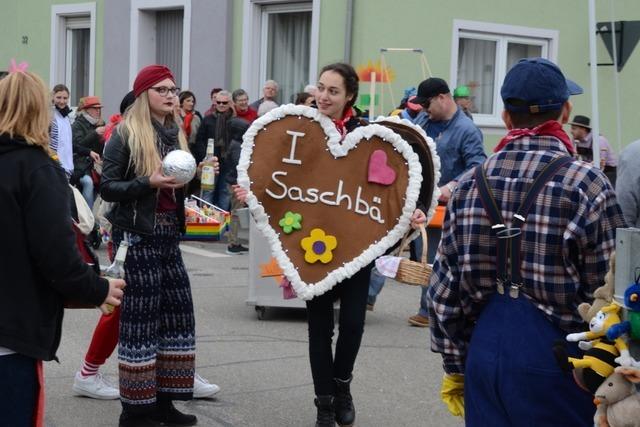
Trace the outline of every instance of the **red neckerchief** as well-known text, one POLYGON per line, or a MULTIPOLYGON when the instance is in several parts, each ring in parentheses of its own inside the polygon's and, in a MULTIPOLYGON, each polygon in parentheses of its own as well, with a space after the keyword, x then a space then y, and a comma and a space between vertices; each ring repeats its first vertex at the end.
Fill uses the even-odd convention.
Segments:
POLYGON ((501 139, 501 140, 494 150, 495 153, 501 150, 511 141, 527 136, 550 136, 559 139, 566 147, 570 154, 575 154, 575 149, 573 144, 559 122, 551 120, 531 129, 526 128, 520 129, 511 129, 506 136, 501 139))
POLYGON ((105 131, 103 135, 105 145, 107 141, 108 142, 113 132, 117 126, 122 120, 123 119, 121 115, 119 114, 115 114, 111 116, 110 115, 109 122, 105 127, 105 131))
POLYGON ((190 137, 191 133, 191 124, 193 119, 194 113, 192 112, 186 112, 185 115, 183 122, 183 129, 188 139, 190 137))
POLYGON ((332 119, 333 122, 337 129, 341 135, 343 139, 347 132, 346 128, 346 124, 353 116, 353 112, 351 108, 347 108, 347 109, 344 113, 342 118, 337 120, 336 119, 332 119))

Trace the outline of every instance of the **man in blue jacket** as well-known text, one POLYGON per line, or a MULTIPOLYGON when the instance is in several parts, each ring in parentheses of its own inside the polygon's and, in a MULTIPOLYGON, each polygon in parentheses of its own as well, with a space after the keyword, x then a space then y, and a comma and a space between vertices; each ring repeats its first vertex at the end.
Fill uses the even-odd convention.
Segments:
MULTIPOLYGON (((436 150, 441 162, 441 176, 438 184, 441 194, 439 203, 446 204, 456 186, 458 177, 468 170, 485 161, 486 155, 484 150, 482 133, 455 102, 447 84, 443 79, 433 77, 423 81, 419 85, 417 95, 411 102, 422 105, 429 117, 423 128, 428 136, 436 142, 436 150)), ((426 287, 422 287, 419 313, 407 319, 412 326, 425 327, 429 325, 426 301, 426 287)), ((441 228, 428 228, 428 262, 432 263, 441 237, 441 228)), ((412 248, 412 259, 419 259, 422 249, 422 239, 418 238, 412 248)))

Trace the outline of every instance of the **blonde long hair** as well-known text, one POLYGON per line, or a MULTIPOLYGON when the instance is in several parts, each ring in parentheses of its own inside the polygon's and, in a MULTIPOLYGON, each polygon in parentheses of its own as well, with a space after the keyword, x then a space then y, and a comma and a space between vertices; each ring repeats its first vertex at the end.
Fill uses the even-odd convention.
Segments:
POLYGON ((36 74, 26 71, 15 71, 0 80, 0 134, 8 134, 11 138, 22 137, 28 144, 40 146, 48 152, 49 140, 48 128, 50 121, 50 114, 49 107, 50 103, 48 90, 42 79, 36 74))
MULTIPOLYGON (((130 161, 130 166, 133 166, 137 176, 150 176, 157 168, 161 162, 160 154, 156 145, 156 133, 153 127, 148 95, 147 90, 137 97, 134 103, 127 110, 123 121, 123 125, 118 128, 124 141, 128 144, 131 152, 130 161)), ((179 146, 181 150, 189 151, 187 141, 183 131, 181 129, 178 135, 179 146)), ((172 115, 170 113, 165 119, 164 125, 171 124, 176 125, 172 115)))

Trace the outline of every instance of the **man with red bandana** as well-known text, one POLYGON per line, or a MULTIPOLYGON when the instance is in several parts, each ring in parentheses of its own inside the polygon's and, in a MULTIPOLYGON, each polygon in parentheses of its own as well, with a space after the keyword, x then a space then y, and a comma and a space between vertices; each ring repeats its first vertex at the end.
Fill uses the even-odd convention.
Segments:
MULTIPOLYGON (((579 303, 591 300, 593 291, 603 283, 610 255, 615 247, 615 230, 625 224, 614 190, 602 172, 592 165, 572 160, 573 144, 561 126, 568 121, 572 106, 568 96, 583 92, 579 86, 564 77, 558 66, 543 58, 521 59, 506 75, 501 91, 504 104, 503 120, 509 132, 485 163, 462 175, 448 203, 441 242, 436 255, 427 298, 431 327, 431 349, 442 354, 444 374, 441 396, 452 415, 464 416, 466 426, 505 426, 526 424, 550 426, 592 426, 595 409, 591 395, 577 386, 570 374, 561 371, 552 350, 555 340, 564 340, 567 333, 584 330, 584 324, 576 309, 579 303), (528 212, 520 206, 532 187, 535 191, 528 212), (559 169, 545 169, 557 161, 563 162, 559 169), (544 172, 551 172, 544 181, 535 181, 544 172)), ((570 354, 579 351, 574 342, 570 354)))

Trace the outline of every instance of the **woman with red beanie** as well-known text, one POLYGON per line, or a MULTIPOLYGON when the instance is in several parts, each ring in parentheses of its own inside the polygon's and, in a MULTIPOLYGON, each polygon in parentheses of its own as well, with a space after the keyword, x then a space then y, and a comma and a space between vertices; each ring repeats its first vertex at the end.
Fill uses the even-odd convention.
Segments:
POLYGON ((113 227, 113 242, 117 247, 123 240, 129 245, 124 267, 128 284, 127 293, 120 310, 120 329, 118 350, 120 395, 123 408, 118 425, 139 427, 160 425, 191 426, 197 423, 196 416, 184 414, 174 407, 173 400, 192 400, 195 359, 195 329, 193 305, 189 279, 179 250, 179 239, 184 227, 184 198, 183 185, 176 183, 175 178, 162 175, 161 160, 169 152, 177 149, 188 150, 184 135, 174 121, 173 110, 178 89, 171 71, 165 66, 151 65, 142 69, 135 79, 133 88, 135 99, 105 149, 101 191, 102 199, 115 204, 107 216, 113 227))

